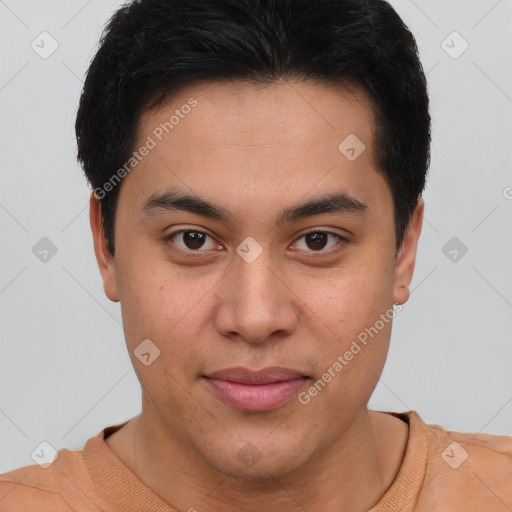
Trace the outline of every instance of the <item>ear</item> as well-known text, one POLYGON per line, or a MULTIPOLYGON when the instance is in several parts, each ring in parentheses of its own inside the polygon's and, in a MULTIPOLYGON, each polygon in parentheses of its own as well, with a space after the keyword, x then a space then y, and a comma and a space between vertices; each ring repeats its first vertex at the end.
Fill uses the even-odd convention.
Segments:
POLYGON ((114 257, 110 253, 107 247, 107 243, 102 224, 101 207, 100 200, 95 197, 94 193, 91 193, 90 202, 90 223, 93 237, 95 254, 103 282, 104 290, 107 297, 114 302, 118 302, 119 300, 117 285, 116 270, 114 257))
POLYGON ((410 297, 409 287, 413 274, 415 265, 418 242, 422 227, 424 208, 424 202, 422 198, 419 198, 410 220, 409 224, 404 236, 399 253, 397 257, 395 269, 394 304, 404 304, 410 297))

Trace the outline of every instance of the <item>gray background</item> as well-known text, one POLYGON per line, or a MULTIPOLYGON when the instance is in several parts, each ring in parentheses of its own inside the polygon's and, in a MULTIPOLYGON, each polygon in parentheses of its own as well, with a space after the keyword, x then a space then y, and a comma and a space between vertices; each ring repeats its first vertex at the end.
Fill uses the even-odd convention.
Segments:
MULTIPOLYGON (((0 65, 1 151, 0 224, 1 228, 0 293, 1 348, 0 367, 0 472, 34 463, 29 454, 44 440, 56 448, 82 449, 84 442, 107 425, 119 423, 139 414, 140 388, 125 348, 119 306, 105 298, 94 255, 88 216, 88 187, 75 158, 74 120, 83 78, 103 26, 120 1, 0 0, 0 65), (44 263, 31 250, 45 236, 58 248, 44 263), (59 45, 53 54, 43 59, 31 46, 32 40, 40 52, 51 50, 52 40, 39 35, 46 30, 59 45)), ((402 411, 416 409, 427 423, 437 423, 454 430, 512 435, 512 267, 512 175, 511 171, 512 99, 512 1, 465 0, 437 2, 403 0, 391 2, 416 36, 429 83, 433 123, 432 163, 428 188, 425 193, 426 214, 410 301, 396 317, 387 365, 369 406, 374 409, 402 411), (451 32, 457 31, 470 46, 459 56, 465 42, 451 32), (455 236, 455 245, 444 246, 455 236)))

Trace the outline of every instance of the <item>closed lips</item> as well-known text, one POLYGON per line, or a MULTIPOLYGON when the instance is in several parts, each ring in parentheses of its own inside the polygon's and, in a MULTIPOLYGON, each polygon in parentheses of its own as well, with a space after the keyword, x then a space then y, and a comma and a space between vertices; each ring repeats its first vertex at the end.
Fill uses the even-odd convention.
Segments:
POLYGON ((300 378, 308 378, 305 374, 295 370, 278 367, 269 367, 259 370, 252 370, 241 367, 234 367, 215 371, 204 376, 210 379, 227 381, 247 385, 262 385, 288 381, 300 378))

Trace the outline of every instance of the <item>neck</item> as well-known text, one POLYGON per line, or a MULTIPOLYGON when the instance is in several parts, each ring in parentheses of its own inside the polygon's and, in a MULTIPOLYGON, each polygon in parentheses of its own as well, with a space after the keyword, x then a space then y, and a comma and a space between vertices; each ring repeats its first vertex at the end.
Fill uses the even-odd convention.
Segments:
POLYGON ((264 479, 244 480, 220 473, 198 455, 184 440, 176 438, 159 420, 155 413, 143 402, 142 414, 135 418, 131 436, 133 457, 126 457, 125 463, 146 486, 150 488, 164 500, 179 510, 206 512, 217 512, 221 510, 237 510, 241 512, 284 510, 289 511, 355 512, 368 510, 377 503, 391 484, 399 470, 407 442, 408 426, 400 420, 385 414, 362 409, 351 424, 333 444, 309 459, 307 463, 287 474, 276 477, 270 474, 264 479))

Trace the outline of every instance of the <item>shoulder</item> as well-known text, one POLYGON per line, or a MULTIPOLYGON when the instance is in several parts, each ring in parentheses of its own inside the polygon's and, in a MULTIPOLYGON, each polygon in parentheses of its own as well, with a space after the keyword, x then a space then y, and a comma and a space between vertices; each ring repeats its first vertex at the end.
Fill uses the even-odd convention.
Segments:
POLYGON ((33 465, 16 469, 0 475, 0 502, 2 512, 7 512, 28 511, 36 510, 44 512, 54 510, 65 511, 72 510, 72 508, 61 495, 55 483, 55 476, 54 472, 42 473, 45 470, 37 465, 33 465))
POLYGON ((66 449, 60 449, 56 459, 47 467, 43 467, 36 464, 18 468, 0 475, 0 511, 5 512, 28 512, 35 511, 39 512, 54 511, 65 512, 79 509, 98 510, 87 497, 93 487, 81 451, 70 451, 66 449))
POLYGON ((512 510, 512 437, 480 433, 466 433, 446 430, 439 425, 424 425, 428 451, 427 465, 421 493, 419 497, 418 506, 424 501, 431 510, 451 510, 464 508, 465 510, 508 511, 512 510))
POLYGON ((460 512, 512 512, 512 437, 508 436, 479 433, 467 433, 448 430, 437 424, 426 424, 416 411, 409 411, 401 413, 385 411, 405 421, 409 426, 409 436, 402 464, 392 485, 371 512, 460 512))
POLYGON ((0 503, 2 512, 27 512, 34 511, 49 512, 53 510, 66 511, 73 509, 58 492, 51 490, 46 486, 39 487, 36 483, 32 482, 30 476, 35 467, 33 466, 28 466, 0 475, 0 503))

